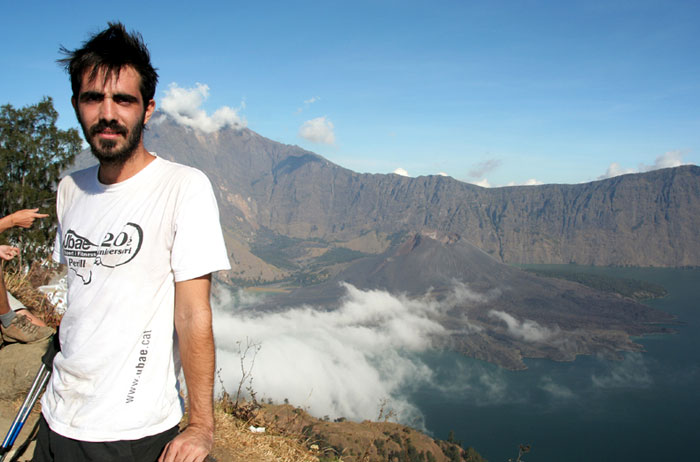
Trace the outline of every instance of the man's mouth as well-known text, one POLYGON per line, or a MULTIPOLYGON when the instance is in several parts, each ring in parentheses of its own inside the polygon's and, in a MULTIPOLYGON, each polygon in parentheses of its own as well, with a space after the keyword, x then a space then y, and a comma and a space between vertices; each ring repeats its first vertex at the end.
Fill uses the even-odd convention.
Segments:
POLYGON ((122 135, 118 132, 113 130, 108 129, 100 131, 97 134, 104 138, 115 138, 120 136, 122 135))
POLYGON ((115 122, 108 123, 108 122, 101 121, 91 127, 90 132, 91 136, 99 136, 102 138, 114 139, 120 136, 126 136, 128 132, 126 128, 122 126, 115 122))

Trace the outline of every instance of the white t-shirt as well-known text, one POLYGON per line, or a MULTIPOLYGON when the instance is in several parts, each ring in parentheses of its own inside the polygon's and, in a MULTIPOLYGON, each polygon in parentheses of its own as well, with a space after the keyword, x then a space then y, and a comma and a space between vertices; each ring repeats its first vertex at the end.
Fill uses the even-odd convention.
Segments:
POLYGON ((53 258, 68 266, 68 306, 60 327, 61 352, 56 356, 51 380, 42 399, 42 412, 52 430, 69 438, 87 441, 108 441, 137 439, 159 433, 176 425, 182 417, 182 405, 178 393, 179 358, 174 341, 174 283, 230 268, 220 226, 217 204, 209 181, 201 171, 157 158, 133 177, 113 185, 102 185, 97 178, 98 166, 77 172, 63 179, 58 187, 57 208, 59 224, 53 258))

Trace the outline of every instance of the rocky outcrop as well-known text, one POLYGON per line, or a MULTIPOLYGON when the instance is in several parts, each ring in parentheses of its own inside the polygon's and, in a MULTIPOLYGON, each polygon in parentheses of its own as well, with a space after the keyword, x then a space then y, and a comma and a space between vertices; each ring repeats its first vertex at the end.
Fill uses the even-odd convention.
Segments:
POLYGON ((256 424, 272 429, 276 432, 301 436, 321 460, 341 460, 349 462, 378 462, 404 460, 425 460, 439 462, 481 462, 485 461, 477 451, 470 447, 465 450, 459 443, 452 441, 436 440, 427 435, 409 427, 388 421, 372 421, 354 422, 341 418, 334 420, 314 418, 301 409, 288 405, 263 405, 253 420, 256 424))

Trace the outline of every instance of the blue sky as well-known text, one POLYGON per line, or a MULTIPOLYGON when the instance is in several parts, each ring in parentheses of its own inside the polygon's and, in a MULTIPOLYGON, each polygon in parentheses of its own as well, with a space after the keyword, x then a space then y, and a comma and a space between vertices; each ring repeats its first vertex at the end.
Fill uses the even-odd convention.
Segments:
POLYGON ((161 76, 156 102, 198 122, 235 120, 266 137, 308 149, 358 172, 388 173, 401 169, 411 176, 444 173, 463 181, 492 186, 532 183, 578 183, 613 174, 700 161, 700 2, 679 0, 531 1, 419 1, 177 2, 60 3, 3 1, 0 23, 0 103, 21 106, 39 101, 43 95, 53 96, 62 128, 77 126, 71 108, 68 78, 55 62, 60 44, 72 49, 114 19, 142 33, 161 76))

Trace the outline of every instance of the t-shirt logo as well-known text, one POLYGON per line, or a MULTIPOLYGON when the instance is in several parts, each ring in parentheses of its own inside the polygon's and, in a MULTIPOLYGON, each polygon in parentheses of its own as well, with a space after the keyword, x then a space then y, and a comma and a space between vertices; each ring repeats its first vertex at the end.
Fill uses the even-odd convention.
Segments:
POLYGON ((143 231, 139 225, 132 223, 128 223, 117 233, 107 232, 99 245, 92 242, 88 239, 81 236, 71 229, 66 232, 62 245, 68 268, 74 271, 86 285, 90 283, 92 278, 92 270, 94 266, 102 266, 112 268, 126 264, 135 258, 141 247, 143 239, 143 231))

